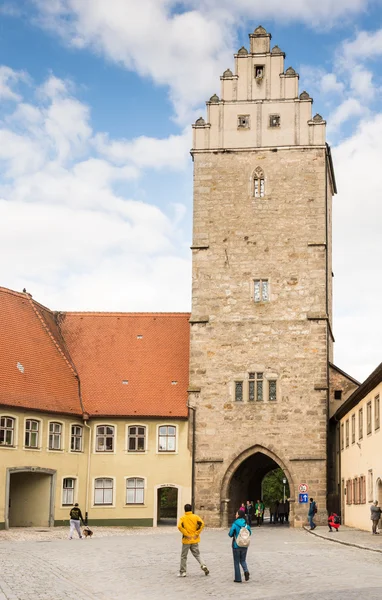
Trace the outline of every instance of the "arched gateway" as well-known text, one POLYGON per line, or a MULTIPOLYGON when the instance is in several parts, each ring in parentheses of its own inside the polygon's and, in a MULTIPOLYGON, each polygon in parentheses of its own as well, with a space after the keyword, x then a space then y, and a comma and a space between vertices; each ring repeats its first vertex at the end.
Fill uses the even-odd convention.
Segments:
MULTIPOLYGON (((222 482, 221 491, 221 526, 226 527, 234 515, 240 504, 248 499, 255 500, 262 497, 261 485, 264 478, 268 473, 278 468, 282 468, 289 485, 291 499, 295 497, 294 485, 291 475, 283 462, 271 451, 259 445, 256 445, 243 452, 234 459, 226 471, 222 482)), ((293 524, 293 503, 292 501, 290 519, 293 524)))

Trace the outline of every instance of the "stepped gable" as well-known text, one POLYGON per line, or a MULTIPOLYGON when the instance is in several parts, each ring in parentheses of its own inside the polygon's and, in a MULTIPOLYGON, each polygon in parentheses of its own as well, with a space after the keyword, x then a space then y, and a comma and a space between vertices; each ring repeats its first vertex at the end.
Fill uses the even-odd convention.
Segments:
POLYGON ((59 323, 69 351, 79 373, 83 401, 87 411, 92 416, 158 417, 187 418, 187 399, 189 359, 189 313, 79 313, 69 312, 60 314, 59 323))
POLYGON ((77 374, 66 347, 53 313, 33 300, 30 294, 15 292, 5 288, 0 288, 0 405, 55 413, 81 415, 83 411, 79 396, 77 374))

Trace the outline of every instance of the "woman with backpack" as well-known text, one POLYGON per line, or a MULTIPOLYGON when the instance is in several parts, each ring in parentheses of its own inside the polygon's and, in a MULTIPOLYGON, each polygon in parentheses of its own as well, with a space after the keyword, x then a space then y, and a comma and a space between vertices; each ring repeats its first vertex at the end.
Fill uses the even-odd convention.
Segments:
POLYGON ((234 521, 228 534, 232 539, 232 543, 234 567, 235 577, 234 582, 241 583, 242 581, 240 566, 241 565, 244 573, 245 581, 248 581, 250 576, 246 561, 247 550, 250 542, 251 528, 246 522, 245 513, 242 509, 239 509, 236 514, 236 520, 234 521))
POLYGON ((332 512, 328 518, 328 523, 329 531, 332 532, 333 530, 338 531, 340 526, 340 518, 336 513, 332 512))

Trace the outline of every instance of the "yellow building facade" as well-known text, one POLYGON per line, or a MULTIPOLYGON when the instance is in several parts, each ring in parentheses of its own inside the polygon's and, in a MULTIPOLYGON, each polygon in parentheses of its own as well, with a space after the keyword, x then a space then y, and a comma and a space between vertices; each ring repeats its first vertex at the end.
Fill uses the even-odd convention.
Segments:
POLYGON ((371 530, 370 507, 375 500, 382 506, 382 442, 380 406, 382 395, 382 362, 365 381, 345 402, 335 414, 338 424, 341 502, 341 512, 343 524, 365 530, 371 530))
POLYGON ((68 524, 71 507, 77 502, 91 525, 157 526, 162 519, 174 521, 183 513, 183 505, 192 501, 187 399, 188 357, 188 339, 182 342, 189 315, 178 315, 79 314, 63 323, 63 317, 49 312, 25 295, 0 289, 0 297, 5 335, 0 348, 0 361, 4 368, 0 377, 0 528, 23 526, 48 526, 68 524))

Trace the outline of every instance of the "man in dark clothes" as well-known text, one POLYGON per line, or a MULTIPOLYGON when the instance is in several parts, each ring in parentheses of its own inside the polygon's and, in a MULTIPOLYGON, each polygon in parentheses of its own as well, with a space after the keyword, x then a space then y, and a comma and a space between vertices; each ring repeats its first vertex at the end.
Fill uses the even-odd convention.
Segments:
POLYGON ((73 535, 74 529, 76 530, 80 539, 82 539, 82 535, 80 526, 80 522, 84 523, 84 522, 81 511, 79 507, 78 503, 76 503, 70 512, 70 528, 69 539, 71 540, 73 535))

